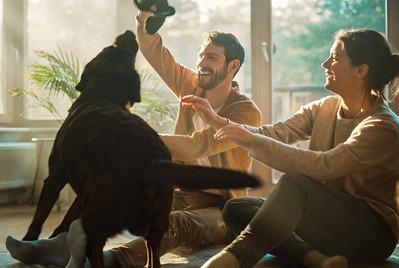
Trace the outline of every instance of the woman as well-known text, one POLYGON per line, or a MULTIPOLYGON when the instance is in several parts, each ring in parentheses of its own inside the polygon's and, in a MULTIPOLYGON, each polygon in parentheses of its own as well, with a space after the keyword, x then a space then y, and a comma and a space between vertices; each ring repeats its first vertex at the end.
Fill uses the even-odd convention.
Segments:
MULTIPOLYGON (((228 226, 238 237, 218 254, 204 264, 202 268, 225 267, 253 267, 267 252, 309 267, 347 267, 348 263, 369 263, 382 261, 391 255, 397 243, 397 218, 395 200, 395 184, 399 177, 399 119, 384 102, 383 91, 385 86, 399 76, 399 55, 392 53, 386 40, 379 34, 371 30, 342 30, 336 33, 329 57, 322 65, 326 74, 325 88, 337 94, 308 104, 285 121, 256 128, 227 121, 228 125, 219 129, 215 135, 216 140, 231 139, 239 145, 249 150, 249 155, 271 167, 284 172, 274 190, 266 200, 254 197, 235 198, 229 201, 224 208, 224 218, 228 226), (309 149, 301 149, 292 145, 305 140, 310 140, 309 149)), ((182 99, 185 106, 192 106, 207 121, 214 125, 220 124, 224 119, 211 112, 206 101, 197 97, 187 96, 182 99)))

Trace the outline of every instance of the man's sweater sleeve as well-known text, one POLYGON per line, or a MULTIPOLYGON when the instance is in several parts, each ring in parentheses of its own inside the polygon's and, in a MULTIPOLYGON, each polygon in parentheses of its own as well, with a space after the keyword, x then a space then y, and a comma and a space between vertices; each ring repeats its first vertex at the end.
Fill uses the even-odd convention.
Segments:
POLYGON ((176 62, 174 58, 167 48, 164 47, 161 36, 157 33, 150 35, 145 32, 144 25, 144 20, 152 14, 148 12, 139 12, 136 17, 137 33, 137 39, 140 50, 146 59, 170 89, 174 92, 178 98, 187 94, 192 94, 192 92, 184 92, 185 89, 190 89, 195 88, 197 74, 190 69, 176 62))

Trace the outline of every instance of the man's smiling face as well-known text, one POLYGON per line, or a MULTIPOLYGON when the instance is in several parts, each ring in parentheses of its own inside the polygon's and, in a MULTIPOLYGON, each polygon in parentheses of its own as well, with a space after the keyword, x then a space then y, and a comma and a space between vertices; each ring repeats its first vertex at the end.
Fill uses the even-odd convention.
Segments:
POLYGON ((198 84, 202 89, 206 90, 210 90, 217 86, 221 82, 226 79, 227 75, 227 67, 226 58, 224 52, 225 48, 208 42, 203 45, 200 50, 198 55, 197 66, 198 75, 199 79, 198 84))

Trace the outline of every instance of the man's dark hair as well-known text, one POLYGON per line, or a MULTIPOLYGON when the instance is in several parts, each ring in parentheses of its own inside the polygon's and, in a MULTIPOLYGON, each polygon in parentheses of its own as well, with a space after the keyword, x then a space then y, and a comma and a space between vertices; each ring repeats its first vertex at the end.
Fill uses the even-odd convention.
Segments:
POLYGON ((205 36, 205 42, 210 42, 218 46, 226 48, 225 49, 226 64, 227 64, 233 60, 237 59, 240 61, 240 65, 235 74, 238 72, 244 62, 245 52, 243 47, 236 37, 234 35, 230 33, 226 33, 215 31, 209 31, 205 36))

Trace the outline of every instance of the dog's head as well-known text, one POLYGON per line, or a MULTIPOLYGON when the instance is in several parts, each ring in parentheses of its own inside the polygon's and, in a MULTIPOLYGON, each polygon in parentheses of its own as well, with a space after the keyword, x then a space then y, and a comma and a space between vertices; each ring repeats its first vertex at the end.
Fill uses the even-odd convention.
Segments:
POLYGON ((132 104, 135 102, 140 102, 140 81, 139 76, 135 69, 135 62, 138 46, 135 36, 131 31, 126 31, 125 33, 118 36, 115 40, 112 45, 105 48, 93 59, 86 65, 81 77, 80 81, 76 86, 76 90, 82 92, 80 97, 89 99, 94 98, 111 100, 124 107, 128 101, 132 104))

